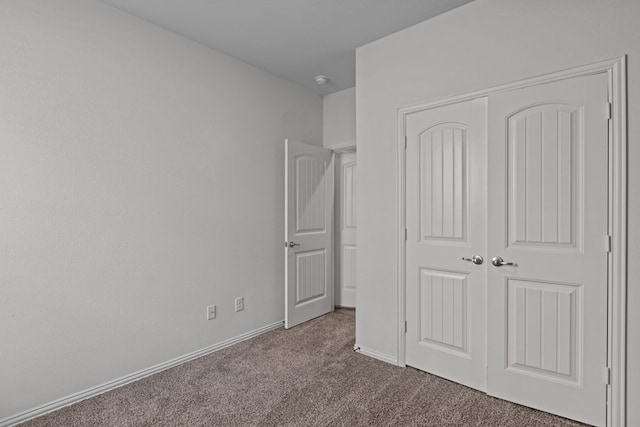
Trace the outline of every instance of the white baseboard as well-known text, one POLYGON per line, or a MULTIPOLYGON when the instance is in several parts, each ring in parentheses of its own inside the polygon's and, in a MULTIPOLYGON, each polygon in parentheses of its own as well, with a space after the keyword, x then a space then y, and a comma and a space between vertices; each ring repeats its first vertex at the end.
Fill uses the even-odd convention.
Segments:
POLYGON ((393 365, 398 366, 397 360, 395 357, 380 353, 376 351, 372 350, 356 345, 354 347, 354 351, 358 352, 362 354, 376 359, 393 365))
POLYGON ((4 419, 0 420, 0 427, 6 427, 14 425, 76 403, 133 382, 143 378, 225 348, 240 342, 279 328, 283 326, 284 321, 279 321, 274 323, 240 335, 168 361, 119 378, 91 388, 42 405, 17 414, 4 419))

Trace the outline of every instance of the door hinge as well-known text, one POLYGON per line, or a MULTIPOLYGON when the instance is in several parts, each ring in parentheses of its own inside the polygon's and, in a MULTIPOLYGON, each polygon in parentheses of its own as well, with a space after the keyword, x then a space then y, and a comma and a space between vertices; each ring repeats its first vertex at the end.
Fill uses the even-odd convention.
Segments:
POLYGON ((408 237, 408 233, 407 228, 405 228, 404 233, 404 240, 407 241, 408 237))
POLYGON ((405 320, 404 328, 404 332, 407 333, 407 321, 405 320))
POLYGON ((611 235, 607 235, 606 237, 605 235, 605 249, 607 253, 610 253, 612 249, 612 237, 611 235))
POLYGON ((603 378, 605 385, 610 385, 611 381, 611 371, 609 367, 605 367, 604 370, 603 374, 603 378))
POLYGON ((404 139, 404 148, 406 149, 408 144, 407 140, 407 136, 405 136, 404 139))
POLYGON ((611 102, 607 102, 605 109, 606 117, 607 120, 610 120, 612 115, 612 106, 611 102))

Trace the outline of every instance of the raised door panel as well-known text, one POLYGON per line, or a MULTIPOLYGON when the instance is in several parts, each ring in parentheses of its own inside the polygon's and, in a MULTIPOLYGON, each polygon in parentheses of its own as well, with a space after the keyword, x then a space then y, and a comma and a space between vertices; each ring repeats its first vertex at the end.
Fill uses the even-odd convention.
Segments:
POLYGON ((434 346, 441 350, 468 357, 467 344, 468 326, 467 321, 469 317, 467 299, 467 275, 463 274, 422 269, 420 273, 420 283, 418 303, 419 307, 418 311, 420 318, 420 344, 428 346, 434 346))
POLYGON ((320 250, 296 253, 296 270, 297 274, 296 283, 296 305, 304 304, 326 296, 327 289, 326 266, 326 250, 320 250))
POLYGON ((356 285, 356 245, 343 245, 342 260, 342 272, 341 276, 342 284, 342 289, 347 290, 355 291, 356 285))
POLYGON ((296 233, 321 233, 325 232, 325 182, 323 178, 327 165, 322 161, 316 158, 306 155, 297 157, 295 162, 296 178, 296 233))
POLYGON ((582 286, 578 285, 511 279, 507 280, 508 321, 508 330, 506 347, 508 351, 508 369, 520 373, 539 377, 546 380, 559 381, 579 386, 581 384, 580 363, 583 358, 581 340, 582 314, 582 286))
POLYGON ((346 163, 343 167, 342 192, 342 205, 343 209, 342 213, 343 217, 342 226, 346 229, 356 229, 356 178, 357 166, 355 161, 346 163))
POLYGON ((421 240, 456 240, 461 241, 465 239, 466 211, 466 160, 467 130, 466 125, 459 123, 443 123, 428 129, 421 133, 419 138, 420 174, 420 232, 421 240))
POLYGON ((527 108, 516 113, 508 118, 507 146, 509 163, 508 194, 509 225, 508 232, 509 244, 528 247, 579 248, 580 214, 581 200, 580 184, 582 144, 581 131, 581 108, 562 104, 544 104, 527 108))

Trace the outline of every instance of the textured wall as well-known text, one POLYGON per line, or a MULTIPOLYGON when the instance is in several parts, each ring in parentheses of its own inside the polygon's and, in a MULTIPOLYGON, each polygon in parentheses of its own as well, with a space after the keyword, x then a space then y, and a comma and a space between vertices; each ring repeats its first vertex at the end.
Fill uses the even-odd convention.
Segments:
POLYGON ((313 93, 92 0, 0 0, 0 419, 284 319, 282 238, 283 234, 284 138, 291 138, 322 145, 322 99, 313 93), (205 321, 205 306, 218 305, 218 319, 205 321), (232 303, 236 296, 245 296, 245 310, 235 314, 232 303))

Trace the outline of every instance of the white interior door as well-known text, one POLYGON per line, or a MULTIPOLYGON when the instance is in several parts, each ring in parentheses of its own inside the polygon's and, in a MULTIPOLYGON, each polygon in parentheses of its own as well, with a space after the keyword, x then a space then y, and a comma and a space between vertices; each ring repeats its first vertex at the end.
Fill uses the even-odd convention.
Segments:
POLYGON ((335 268, 336 293, 335 304, 342 307, 355 307, 356 301, 356 179, 357 173, 356 152, 336 154, 336 231, 335 236, 336 245, 335 268))
POLYGON ((607 294, 608 130, 608 87, 606 74, 596 74, 497 94, 489 97, 489 204, 488 255, 517 265, 488 266, 488 392, 492 395, 591 424, 605 426, 606 402, 605 368, 607 364, 607 294))
POLYGON ((406 364, 481 390, 485 389, 485 303, 486 263, 473 256, 485 257, 486 245, 486 99, 478 99, 414 113, 406 116, 406 222, 407 230, 406 253, 406 364))
POLYGON ((333 273, 332 264, 334 189, 334 169, 331 150, 286 139, 285 147, 285 327, 289 328, 333 310, 333 273))

